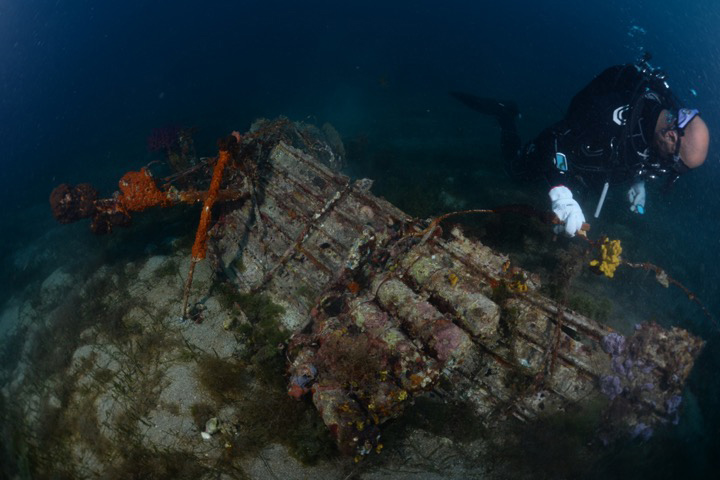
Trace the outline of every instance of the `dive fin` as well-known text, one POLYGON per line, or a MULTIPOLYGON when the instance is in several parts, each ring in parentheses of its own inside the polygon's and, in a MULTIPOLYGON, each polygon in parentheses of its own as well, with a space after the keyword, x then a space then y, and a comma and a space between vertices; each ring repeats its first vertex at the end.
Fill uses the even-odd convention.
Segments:
POLYGON ((519 110, 516 103, 512 101, 501 101, 496 99, 481 97, 466 93, 453 91, 449 94, 468 107, 480 113, 496 116, 502 125, 504 122, 513 121, 519 116, 519 110))
POLYGON ((521 140, 517 130, 516 119, 520 117, 520 113, 516 103, 512 101, 500 101, 496 99, 480 97, 466 93, 453 91, 449 93, 462 103, 472 109, 480 113, 495 116, 501 129, 501 150, 503 158, 507 161, 511 163, 516 160, 521 144, 521 140))

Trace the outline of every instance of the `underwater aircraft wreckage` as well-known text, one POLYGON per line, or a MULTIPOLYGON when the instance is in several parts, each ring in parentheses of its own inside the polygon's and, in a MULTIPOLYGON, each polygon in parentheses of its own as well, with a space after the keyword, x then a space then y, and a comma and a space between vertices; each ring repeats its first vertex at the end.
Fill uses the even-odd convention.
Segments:
MULTIPOLYGON (((192 252, 193 264, 206 257, 240 292, 263 292, 284 309, 282 323, 293 335, 286 346, 289 394, 298 399, 310 396, 341 451, 354 456, 381 450, 381 425, 412 406, 413 398, 431 390, 468 403, 490 425, 512 418, 527 421, 600 400, 604 402, 602 439, 609 441, 624 436, 649 436, 654 428, 677 421, 683 386, 705 342, 682 329, 662 327, 653 323, 638 324, 633 334, 626 337, 540 293, 536 276, 510 264, 508 257, 464 235, 457 226, 443 231, 439 223, 415 219, 370 192, 371 180, 353 180, 338 172, 345 156, 335 130, 281 120, 256 122, 248 133, 223 140, 219 158, 203 160, 160 183, 145 169, 127 174, 120 182, 120 193, 102 200, 90 185, 56 187, 50 198, 54 215, 63 224, 90 217, 93 230, 101 234, 129 224, 131 215, 150 207, 203 202, 203 212, 192 252), (222 211, 212 227, 211 212, 214 204, 222 211)), ((188 297, 193 295, 189 274, 182 313, 187 314, 188 297)))

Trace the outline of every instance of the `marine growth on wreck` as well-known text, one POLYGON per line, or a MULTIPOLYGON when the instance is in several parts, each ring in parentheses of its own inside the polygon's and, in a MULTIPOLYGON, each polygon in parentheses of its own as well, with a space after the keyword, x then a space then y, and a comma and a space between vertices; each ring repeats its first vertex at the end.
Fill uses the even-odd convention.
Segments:
MULTIPOLYGON (((389 448, 382 433, 414 408, 414 402, 433 397, 464 404, 489 432, 509 423, 531 424, 585 408, 601 421, 596 437, 606 444, 628 438, 651 438, 653 431, 677 422, 684 384, 705 342, 680 328, 666 329, 652 322, 638 324, 631 335, 623 335, 544 294, 539 276, 512 264, 508 257, 471 238, 451 222, 416 219, 371 192, 372 180, 349 178, 340 172, 346 157, 338 135, 329 125, 321 128, 279 119, 257 121, 248 133, 230 136, 222 142, 218 158, 184 159, 175 149, 172 165, 178 169, 170 178, 156 178, 147 167, 127 174, 119 181, 119 192, 104 200, 90 185, 60 185, 49 197, 55 218, 64 224, 90 218, 92 232, 103 234, 130 225, 132 218, 147 209, 197 203, 203 205, 191 255, 173 270, 184 288, 170 292, 168 317, 192 319, 185 328, 199 328, 210 313, 219 309, 205 305, 222 288, 226 319, 212 335, 237 334, 243 362, 225 382, 237 381, 238 391, 230 384, 225 400, 242 404, 252 396, 246 374, 277 363, 285 373, 273 369, 263 382, 281 381, 289 402, 312 403, 338 451, 352 463, 389 448), (256 315, 258 295, 272 312, 271 317, 256 315), (193 283, 195 265, 208 271, 193 283)), ((199 437, 210 439, 221 431, 227 455, 244 448, 236 441, 243 424, 222 421, 199 401, 193 409, 199 437)), ((620 243, 604 240, 601 259, 589 263, 610 278, 622 262, 620 243)), ((508 213, 508 208, 487 211, 490 215, 508 213)), ((203 358, 204 365, 210 365, 212 356, 203 358)), ((223 369, 221 363, 207 371, 223 369)))

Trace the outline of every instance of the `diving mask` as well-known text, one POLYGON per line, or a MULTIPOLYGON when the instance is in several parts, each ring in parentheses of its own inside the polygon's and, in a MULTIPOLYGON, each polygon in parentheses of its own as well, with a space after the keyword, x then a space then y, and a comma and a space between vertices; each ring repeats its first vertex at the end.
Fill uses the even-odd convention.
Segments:
POLYGON ((680 108, 678 112, 678 121, 677 128, 682 135, 686 126, 700 113, 698 109, 680 108))

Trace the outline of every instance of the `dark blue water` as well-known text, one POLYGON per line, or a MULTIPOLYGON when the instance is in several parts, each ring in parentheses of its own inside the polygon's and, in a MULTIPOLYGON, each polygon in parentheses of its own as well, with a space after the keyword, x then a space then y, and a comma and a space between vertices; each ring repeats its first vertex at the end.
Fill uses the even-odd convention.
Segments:
MULTIPOLYGON (((720 4, 712 0, 500 2, 474 1, 245 1, 99 2, 88 0, 25 0, 0 2, 0 192, 3 252, 13 252, 55 226, 47 206, 47 195, 57 183, 91 182, 109 195, 124 171, 138 168, 155 158, 145 147, 151 129, 171 124, 199 127, 197 150, 204 155, 214 154, 214 140, 232 130, 246 130, 253 118, 282 115, 319 124, 331 122, 349 144, 371 145, 350 160, 350 173, 378 178, 378 187, 424 181, 437 174, 467 179, 453 193, 473 205, 494 198, 483 194, 495 181, 472 172, 501 170, 497 126, 463 107, 446 94, 450 89, 515 100, 523 111, 519 129, 526 141, 561 116, 574 93, 607 66, 633 61, 643 49, 653 53, 653 63, 667 71, 674 91, 687 104, 699 108, 712 133, 720 132, 720 36, 720 4)), ((636 259, 658 262, 703 299, 714 314, 720 317, 719 214, 720 208, 718 151, 713 142, 706 166, 682 179, 673 193, 665 198, 652 191, 645 218, 632 218, 622 202, 623 192, 612 192, 606 214, 630 237, 636 259)), ((719 462, 720 355, 717 329, 681 293, 650 288, 653 292, 637 300, 653 315, 701 335, 709 342, 688 385, 696 401, 675 432, 647 457, 618 459, 617 472, 650 478, 708 477, 719 462)), ((7 268, 3 298, 30 279, 7 268)), ((82 227, 77 235, 91 235, 82 227)), ((545 209, 544 196, 536 202, 545 209)))

